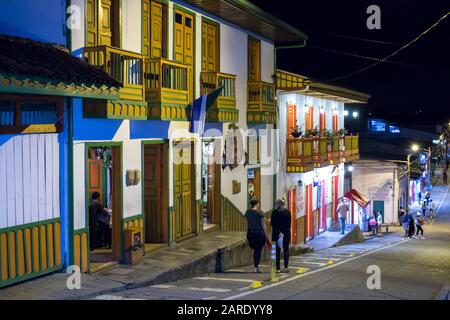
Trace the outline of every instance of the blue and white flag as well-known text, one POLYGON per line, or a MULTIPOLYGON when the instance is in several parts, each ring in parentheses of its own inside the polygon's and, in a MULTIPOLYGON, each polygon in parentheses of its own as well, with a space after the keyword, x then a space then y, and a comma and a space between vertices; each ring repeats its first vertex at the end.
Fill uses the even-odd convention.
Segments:
POLYGON ((207 110, 212 106, 219 96, 221 92, 223 87, 222 86, 200 97, 194 101, 190 107, 191 111, 190 128, 189 132, 200 134, 198 135, 203 135, 205 127, 206 115, 207 110))

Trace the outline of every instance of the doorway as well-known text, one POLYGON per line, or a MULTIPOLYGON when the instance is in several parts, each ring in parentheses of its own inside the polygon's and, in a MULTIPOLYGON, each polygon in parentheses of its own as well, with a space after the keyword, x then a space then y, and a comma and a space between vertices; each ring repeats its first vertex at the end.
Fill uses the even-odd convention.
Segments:
POLYGON ((88 210, 87 219, 89 230, 90 261, 89 270, 92 273, 111 266, 119 262, 121 258, 121 231, 122 189, 121 146, 117 145, 98 145, 86 144, 87 160, 86 165, 87 185, 86 194, 87 212, 88 210))
POLYGON ((175 237, 176 241, 183 240, 193 235, 194 235, 194 226, 196 207, 194 200, 195 198, 195 190, 194 186, 195 176, 194 153, 194 145, 192 141, 180 141, 175 143, 174 147, 173 162, 174 195, 175 217, 175 237))
POLYGON ((143 142, 143 146, 142 150, 143 154, 143 205, 145 224, 145 228, 144 232, 145 236, 144 253, 150 252, 165 246, 168 241, 167 232, 168 221, 167 217, 168 207, 168 182, 167 178, 168 152, 168 144, 158 141, 158 143, 143 142))
POLYGON ((378 215, 378 212, 381 212, 382 218, 382 222, 383 224, 385 220, 384 207, 384 201, 376 200, 374 200, 373 203, 373 212, 377 213, 378 215))
POLYGON ((220 154, 220 145, 219 141, 212 139, 209 140, 204 140, 202 147, 203 152, 202 155, 202 207, 203 231, 219 228, 221 223, 220 206, 221 182, 221 176, 220 163, 217 158, 220 154))
POLYGON ((247 172, 247 176, 248 202, 248 206, 250 209, 250 199, 255 196, 260 202, 260 206, 261 204, 261 180, 260 171, 259 167, 254 169, 249 169, 247 172))

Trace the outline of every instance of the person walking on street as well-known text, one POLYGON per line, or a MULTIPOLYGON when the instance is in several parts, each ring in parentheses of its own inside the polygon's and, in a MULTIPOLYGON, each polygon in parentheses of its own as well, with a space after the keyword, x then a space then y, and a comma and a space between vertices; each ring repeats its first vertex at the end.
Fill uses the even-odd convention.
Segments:
POLYGON ((250 248, 253 249, 254 273, 260 273, 259 265, 261 258, 261 252, 265 244, 266 243, 270 243, 267 233, 264 220, 264 216, 262 212, 258 209, 259 201, 256 197, 252 197, 250 200, 251 209, 247 210, 245 214, 245 218, 247 219, 248 230, 247 231, 247 239, 249 243, 250 248))
POLYGON ((408 237, 409 224, 412 217, 410 213, 408 212, 406 212, 403 218, 403 224, 404 232, 404 237, 408 237))
POLYGON ((272 213, 271 219, 272 233, 272 242, 277 242, 276 251, 276 269, 278 273, 282 272, 287 274, 289 271, 288 267, 289 259, 289 247, 291 236, 290 230, 291 228, 291 214, 289 210, 285 207, 286 201, 283 197, 276 200, 275 205, 276 209, 272 213), (282 271, 280 268, 281 253, 281 249, 283 249, 284 259, 284 268, 282 271), (277 243, 282 239, 281 246, 277 243))
POLYGON ((338 214, 341 230, 340 234, 345 234, 345 228, 347 213, 349 210, 349 206, 345 203, 345 199, 343 198, 342 197, 341 201, 336 210, 338 214))
POLYGON ((424 237, 423 234, 424 232, 422 226, 424 223, 424 218, 422 217, 420 212, 417 212, 417 215, 415 223, 416 225, 417 230, 416 233, 416 237, 420 236, 419 235, 419 230, 421 233, 421 239, 425 238, 424 237))
POLYGON ((432 219, 434 218, 434 203, 432 199, 430 199, 429 208, 429 218, 432 219))
POLYGON ((424 217, 426 217, 427 205, 425 201, 422 203, 422 213, 424 217))
POLYGON ((372 235, 376 235, 377 229, 377 223, 376 214, 377 213, 373 212, 371 217, 369 221, 369 224, 371 229, 372 235))
POLYGON ((405 216, 405 211, 403 207, 401 205, 399 212, 398 220, 399 224, 399 226, 402 226, 403 220, 404 214, 405 216))
POLYGON ((383 217, 381 211, 378 211, 377 220, 377 233, 382 233, 382 226, 381 228, 383 221, 383 217))
POLYGON ((414 236, 415 232, 415 220, 411 213, 409 216, 410 216, 408 228, 408 238, 412 238, 414 236))
POLYGON ((448 179, 447 170, 448 169, 444 170, 443 175, 443 182, 446 186, 448 183, 448 179))
POLYGON ((421 202, 422 194, 420 190, 417 195, 418 197, 418 201, 420 205, 421 202))

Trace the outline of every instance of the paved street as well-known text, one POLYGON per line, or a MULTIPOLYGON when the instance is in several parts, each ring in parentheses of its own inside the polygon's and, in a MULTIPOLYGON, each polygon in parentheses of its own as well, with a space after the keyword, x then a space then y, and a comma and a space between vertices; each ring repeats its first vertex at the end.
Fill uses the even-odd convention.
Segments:
POLYGON ((270 265, 262 265, 263 273, 255 275, 251 271, 251 266, 236 269, 220 274, 211 274, 156 286, 124 291, 111 295, 97 297, 97 299, 269 299, 433 299, 445 297, 448 293, 450 274, 450 194, 447 187, 440 186, 433 189, 432 196, 438 204, 437 217, 434 223, 424 225, 426 239, 404 239, 400 227, 390 229, 390 234, 370 239, 363 243, 334 248, 323 249, 313 253, 292 257, 290 265, 290 273, 278 275, 278 282, 270 282, 270 265), (368 290, 366 283, 369 275, 366 268, 371 265, 379 266, 381 271, 381 289, 368 290))

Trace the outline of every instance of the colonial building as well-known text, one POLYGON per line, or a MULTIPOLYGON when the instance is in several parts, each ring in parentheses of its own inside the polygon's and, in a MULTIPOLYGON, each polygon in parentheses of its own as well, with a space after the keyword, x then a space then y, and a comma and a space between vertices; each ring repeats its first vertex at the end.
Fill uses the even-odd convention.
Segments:
POLYGON ((277 94, 279 139, 278 157, 280 165, 277 177, 277 195, 286 197, 292 216, 292 227, 293 243, 302 243, 330 227, 337 219, 336 208, 339 200, 344 194, 344 164, 359 159, 358 135, 349 133, 345 130, 344 121, 347 114, 345 104, 362 103, 367 103, 369 96, 365 94, 344 88, 321 83, 293 73, 277 70, 277 94))

